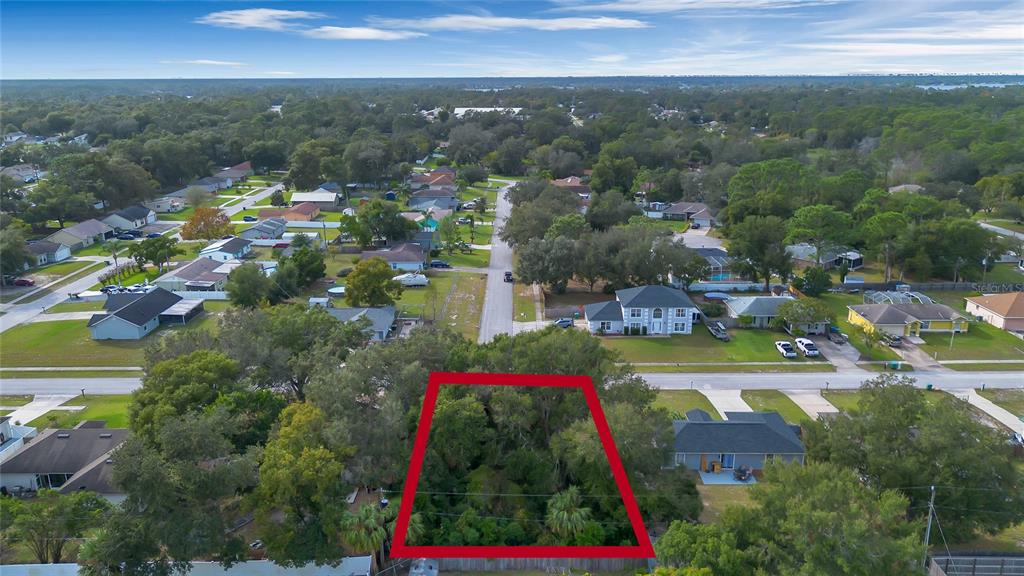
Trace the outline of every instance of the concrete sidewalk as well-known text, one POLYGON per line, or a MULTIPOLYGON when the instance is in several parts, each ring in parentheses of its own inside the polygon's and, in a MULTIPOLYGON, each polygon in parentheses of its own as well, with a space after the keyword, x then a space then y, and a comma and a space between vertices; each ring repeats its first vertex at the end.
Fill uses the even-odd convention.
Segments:
POLYGON ((710 389, 705 389, 700 392, 706 396, 714 407, 719 413, 723 419, 727 419, 726 412, 753 412, 753 409, 741 398, 741 390, 737 389, 716 390, 710 389))
POLYGON ((61 406, 61 405, 77 396, 72 395, 36 395, 31 402, 19 407, 7 415, 12 422, 25 425, 53 410, 83 410, 84 406, 61 406))
POLYGON ((974 388, 967 389, 956 389, 947 391, 959 398, 963 399, 995 420, 1019 434, 1024 435, 1024 422, 1017 416, 980 395, 974 388))
POLYGON ((781 390, 781 392, 791 399, 791 400, 814 420, 818 419, 823 414, 834 414, 839 412, 837 408, 825 399, 821 394, 819 390, 781 390))

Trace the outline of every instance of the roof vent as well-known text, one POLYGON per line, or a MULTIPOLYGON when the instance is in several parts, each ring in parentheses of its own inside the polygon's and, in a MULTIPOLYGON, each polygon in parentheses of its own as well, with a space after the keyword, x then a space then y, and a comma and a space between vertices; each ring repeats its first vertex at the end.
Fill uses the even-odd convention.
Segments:
POLYGON ((99 438, 111 438, 113 434, 109 433, 101 433, 100 435, 99 433, 99 438))
POLYGON ((66 432, 61 432, 57 434, 57 438, 66 439, 66 438, 70 438, 70 434, 66 432))

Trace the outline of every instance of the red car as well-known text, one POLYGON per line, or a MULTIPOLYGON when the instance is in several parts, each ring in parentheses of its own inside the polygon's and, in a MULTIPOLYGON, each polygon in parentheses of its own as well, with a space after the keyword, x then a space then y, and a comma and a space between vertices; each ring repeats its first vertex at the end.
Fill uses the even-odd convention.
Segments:
POLYGON ((18 278, 12 283, 16 286, 33 286, 36 284, 33 280, 26 278, 18 278))

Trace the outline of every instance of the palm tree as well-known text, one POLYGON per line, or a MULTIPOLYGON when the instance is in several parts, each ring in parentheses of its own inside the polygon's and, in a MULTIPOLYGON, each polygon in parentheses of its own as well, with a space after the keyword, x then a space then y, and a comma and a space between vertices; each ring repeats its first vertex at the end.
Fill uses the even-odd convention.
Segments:
POLYGON ((591 512, 589 508, 582 506, 582 500, 578 488, 573 485, 566 490, 553 496, 548 502, 547 506, 546 523, 549 529, 564 540, 574 537, 582 531, 585 524, 590 520, 591 512))
POLYGON ((372 553, 376 559, 378 568, 383 564, 380 555, 381 547, 386 537, 384 526, 385 518, 378 506, 371 504, 363 505, 355 514, 348 513, 343 520, 341 536, 343 541, 357 553, 372 553))
POLYGON ((118 252, 123 249, 123 242, 115 239, 107 242, 106 248, 110 253, 112 257, 114 263, 115 269, 118 265, 118 252))

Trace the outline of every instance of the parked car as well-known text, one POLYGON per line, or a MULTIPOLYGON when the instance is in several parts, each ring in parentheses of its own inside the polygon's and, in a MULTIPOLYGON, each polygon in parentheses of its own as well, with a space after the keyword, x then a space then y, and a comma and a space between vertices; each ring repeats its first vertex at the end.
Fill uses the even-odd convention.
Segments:
POLYGON ((100 289, 101 293, 110 294, 118 293, 121 289, 118 285, 107 285, 100 289))
POLYGON ((470 201, 463 204, 462 208, 466 210, 472 210, 476 208, 476 203, 472 201, 470 201))
POLYGON ((27 278, 18 278, 12 283, 16 286, 34 286, 35 284, 34 280, 27 278))
POLYGON ((119 240, 124 240, 129 241, 134 240, 137 238, 133 235, 128 233, 122 233, 115 237, 119 240))
POLYGON ((565 329, 571 328, 574 324, 574 320, 572 318, 564 317, 558 319, 553 322, 554 325, 559 327, 565 329))
POLYGON ((697 222, 693 222, 690 224, 690 228, 693 229, 700 229, 701 227, 701 225, 697 222))
POLYGON ((162 234, 154 232, 152 233, 146 234, 146 238, 150 239, 154 238, 158 238, 162 236, 162 234))
POLYGON ((427 286, 429 282, 428 278, 425 275, 416 273, 406 273, 394 277, 394 279, 406 287, 420 287, 427 286))
POLYGON ((250 215, 247 215, 243 216, 243 221, 248 222, 257 222, 258 218, 254 216, 250 215))
POLYGON ((796 358, 797 354, 793 347, 791 343, 787 341, 776 341, 775 344, 776 349, 780 352, 780 354, 786 358, 796 358))
POLYGON ((443 260, 435 259, 430 262, 430 268, 451 268, 451 265, 447 262, 443 260))
POLYGON ((462 225, 469 224, 471 220, 470 219, 465 217, 461 217, 456 220, 457 225, 462 225))
POLYGON ((830 341, 836 344, 841 345, 848 343, 848 336, 845 334, 837 331, 835 332, 830 332, 828 336, 830 341))
POLYGON ((820 355, 820 352, 812 340, 805 338, 796 338, 795 341, 798 349, 807 357, 816 357, 820 355))
POLYGON ((504 281, 507 282, 513 282, 513 276, 511 271, 506 271, 504 274, 504 281))
POLYGON ((144 232, 140 230, 131 230, 127 231, 127 233, 136 238, 140 238, 144 236, 144 232))
POLYGON ((889 335, 887 334, 883 336, 883 340, 888 346, 896 348, 902 347, 903 340, 902 336, 896 335, 889 335))

